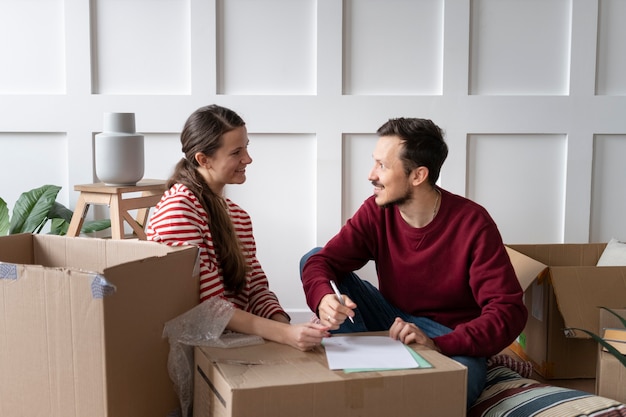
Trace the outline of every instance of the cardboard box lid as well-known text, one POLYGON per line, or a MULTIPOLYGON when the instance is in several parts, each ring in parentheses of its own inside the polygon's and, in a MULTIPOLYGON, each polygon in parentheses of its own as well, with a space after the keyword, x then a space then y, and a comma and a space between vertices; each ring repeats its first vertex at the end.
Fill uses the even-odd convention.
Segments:
POLYGON ((559 243, 557 244, 509 244, 507 246, 525 255, 550 267, 563 266, 596 266, 598 260, 606 247, 606 243, 586 243, 582 244, 566 243, 559 243))
MULTIPOLYGON (((575 267, 556 267, 550 268, 550 277, 557 304, 567 328, 579 328, 587 330, 599 335, 599 313, 600 307, 617 308, 623 308, 626 304, 626 267, 604 267, 579 266, 575 267)), ((588 334, 581 332, 575 332, 574 337, 589 338, 588 334)))
POLYGON ((155 242, 129 239, 123 240, 118 240, 83 237, 69 238, 65 236, 23 233, 25 234, 9 235, 0 237, 0 262, 8 264, 17 264, 39 266, 50 268, 68 268, 95 273, 102 273, 108 267, 155 257, 168 256, 175 252, 198 251, 194 246, 184 246, 174 247, 155 242))
POLYGON ((518 279, 523 290, 526 291, 535 280, 548 266, 507 246, 506 249, 518 279))

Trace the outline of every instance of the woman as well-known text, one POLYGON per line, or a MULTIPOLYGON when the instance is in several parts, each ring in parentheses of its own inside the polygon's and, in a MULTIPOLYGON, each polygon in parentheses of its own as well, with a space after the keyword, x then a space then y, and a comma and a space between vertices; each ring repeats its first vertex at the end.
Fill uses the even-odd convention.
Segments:
POLYGON ((290 319, 268 287, 268 281, 256 257, 256 248, 249 215, 242 209, 223 195, 226 184, 242 184, 246 181, 245 167, 253 161, 247 151, 248 139, 245 122, 233 111, 215 104, 197 109, 187 120, 181 134, 183 157, 168 182, 168 188, 151 217, 147 233, 148 239, 174 246, 185 245, 197 245, 200 250, 200 302, 216 296, 230 301, 235 308, 234 314, 225 328, 239 333, 252 334, 302 350, 309 350, 320 344, 323 338, 329 336, 328 327, 312 323, 290 325, 290 319))

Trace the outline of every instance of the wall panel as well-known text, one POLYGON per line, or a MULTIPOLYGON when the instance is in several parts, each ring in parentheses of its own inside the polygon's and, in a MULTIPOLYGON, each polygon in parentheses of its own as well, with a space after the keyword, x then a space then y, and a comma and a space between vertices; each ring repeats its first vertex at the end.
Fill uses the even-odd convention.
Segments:
POLYGON ((602 95, 626 95, 626 28, 623 24, 623 17, 626 16, 626 2, 618 0, 600 0, 599 9, 598 57, 597 62, 598 73, 597 82, 597 94, 602 95))
POLYGON ((564 223, 566 155, 567 144, 565 135, 545 135, 469 134, 468 139, 468 197, 481 203, 491 214, 503 235, 509 243, 531 242, 538 243, 554 243, 562 240, 564 223))
POLYGON ((416 1, 396 0, 381 1, 377 0, 345 0, 344 5, 344 94, 381 95, 436 95, 442 93, 443 41, 443 0, 420 0, 416 1))
POLYGON ((316 94, 316 22, 315 1, 311 0, 294 1, 290 0, 269 0, 260 2, 253 0, 219 0, 220 9, 218 29, 220 59, 217 63, 219 70, 219 94, 316 94))
POLYGON ((623 218, 626 211, 626 202, 624 198, 624 183, 626 179, 626 164, 624 164, 624 155, 626 155, 626 135, 596 135, 594 143, 593 184, 591 219, 590 237, 591 241, 607 241, 613 237, 623 240, 626 235, 626 223, 623 218))
POLYGON ((5 0, 0 3, 0 58, 0 94, 65 94, 65 74, 66 66, 65 61, 63 5, 63 0, 38 0, 25 2, 20 0, 5 0))
POLYGON ((93 64, 93 94, 190 94, 190 67, 190 7, 189 0, 95 0, 92 12, 92 43, 95 47, 92 52, 93 64))
MULTIPOLYGON (((68 182, 68 174, 65 168, 68 164, 67 151, 67 138, 65 133, 57 132, 0 132, 0 147, 2 156, 0 160, 0 176, 2 180, 0 190, 0 196, 7 204, 11 212, 21 193, 48 184, 62 186, 68 182)), ((69 207, 69 189, 61 188, 58 195, 57 201, 69 207)))
POLYGON ((553 0, 548 2, 541 0, 473 0, 471 12, 471 51, 470 90, 471 94, 497 95, 502 94, 527 95, 538 94, 563 95, 568 94, 569 82, 569 60, 571 25, 571 0, 553 0))

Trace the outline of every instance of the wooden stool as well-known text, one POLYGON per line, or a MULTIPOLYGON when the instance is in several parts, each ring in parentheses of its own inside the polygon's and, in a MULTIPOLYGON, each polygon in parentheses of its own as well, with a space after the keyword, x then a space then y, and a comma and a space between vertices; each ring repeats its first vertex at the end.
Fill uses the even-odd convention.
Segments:
POLYGON ((77 185, 73 188, 80 193, 76 207, 67 232, 67 236, 74 237, 79 235, 90 204, 108 205, 110 210, 111 229, 112 239, 124 239, 124 220, 130 225, 139 239, 146 240, 145 228, 147 223, 150 208, 158 203, 166 189, 166 181, 160 180, 143 180, 134 185, 120 186, 101 183, 77 185), (123 195, 130 193, 141 193, 140 197, 123 198, 123 195), (137 215, 135 219, 129 214, 129 210, 137 210, 137 215))

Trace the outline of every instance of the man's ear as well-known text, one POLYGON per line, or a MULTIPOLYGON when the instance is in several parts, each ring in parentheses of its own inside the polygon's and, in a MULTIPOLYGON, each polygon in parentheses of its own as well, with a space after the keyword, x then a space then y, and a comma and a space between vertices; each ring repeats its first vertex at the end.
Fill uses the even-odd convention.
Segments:
POLYGON ((410 179, 413 186, 417 186, 421 184, 422 183, 427 181, 429 175, 429 171, 427 167, 423 166, 419 166, 412 171, 410 175, 410 179))

